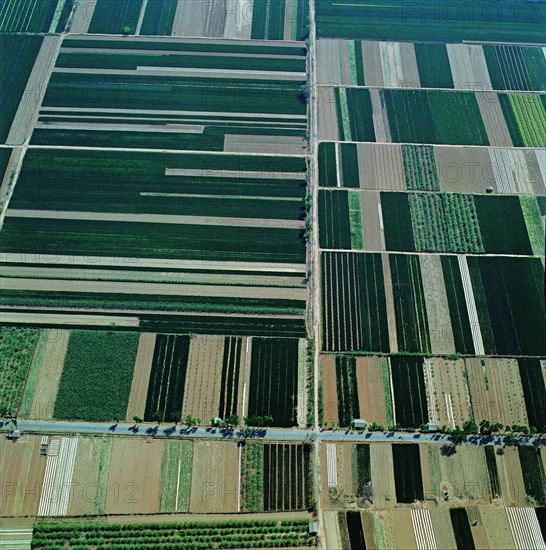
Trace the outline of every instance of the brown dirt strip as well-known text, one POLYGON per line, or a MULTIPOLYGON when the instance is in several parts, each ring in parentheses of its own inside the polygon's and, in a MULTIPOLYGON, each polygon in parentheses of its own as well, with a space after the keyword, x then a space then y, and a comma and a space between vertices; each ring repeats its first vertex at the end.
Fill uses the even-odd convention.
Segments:
POLYGON ((140 513, 153 513, 157 512, 160 482, 160 472, 165 441, 149 438, 145 440, 119 437, 114 439, 113 443, 106 497, 105 513, 129 514, 140 513))
POLYGON ((237 512, 237 497, 239 484, 238 475, 238 449, 235 442, 215 442, 195 441, 194 448, 190 504, 190 513, 212 513, 237 512))
POLYGON ((220 399, 221 382, 224 348, 224 336, 209 336, 197 335, 191 340, 182 411, 182 419, 189 415, 201 419, 205 422, 218 415, 220 399))
POLYGON ((293 155, 300 155, 305 154, 307 147, 307 142, 304 138, 289 136, 244 135, 232 134, 226 134, 224 140, 224 152, 253 153, 269 153, 293 155))
POLYGON ((307 298, 307 290, 303 288, 263 287, 235 287, 211 285, 206 285, 147 283, 103 281, 93 281, 30 279, 0 278, 0 285, 7 290, 30 290, 64 292, 75 292, 137 294, 180 296, 200 296, 246 298, 262 298, 304 300, 307 298))
POLYGON ((68 346, 70 331, 63 329, 48 330, 48 336, 34 394, 34 399, 30 410, 25 416, 33 420, 49 420, 53 418, 54 408, 60 379, 68 346))
POLYGON ((382 361, 382 357, 358 357, 356 360, 356 368, 357 382, 360 416, 368 423, 376 422, 384 426, 388 425, 385 402, 384 389, 381 366, 382 361))
POLYGON ((303 221, 297 220, 222 217, 204 216, 186 216, 150 214, 135 214, 91 212, 50 211, 44 210, 8 210, 6 215, 10 217, 25 218, 104 221, 114 221, 138 223, 157 223, 191 225, 205 225, 237 227, 289 228, 294 229, 303 229, 305 225, 303 221))
POLYGON ((323 392, 324 416, 324 422, 331 426, 334 421, 337 425, 339 421, 338 412, 337 382, 335 360, 335 355, 320 355, 320 361, 322 368, 323 392))
POLYGON ((143 418, 146 404, 147 394, 152 363, 156 339, 156 334, 148 333, 142 333, 140 336, 131 389, 126 416, 126 421, 131 421, 134 415, 143 418))
POLYGON ((511 549, 515 549, 516 547, 511 531, 510 525, 507 519, 506 512, 503 508, 495 507, 479 507, 478 509, 480 518, 484 528, 489 548, 501 548, 506 550, 511 549))
POLYGON ((244 271, 260 271, 306 273, 306 264, 280 263, 232 262, 234 261, 221 262, 202 260, 181 260, 146 258, 85 256, 33 254, 3 253, 0 257, 0 262, 17 263, 42 264, 68 264, 76 266, 82 265, 89 266, 117 266, 121 265, 145 268, 152 267, 160 268, 225 270, 244 271))
POLYGON ((394 303, 394 298, 391 272, 389 258, 388 254, 381 254, 382 265, 383 269, 385 293, 389 339, 389 346, 391 353, 396 353, 398 350, 398 346, 396 322, 396 313, 394 303))
POLYGON ((259 171, 243 171, 207 169, 200 170, 188 169, 179 169, 165 168, 165 176, 206 177, 218 177, 225 178, 229 177, 240 178, 265 179, 300 180, 306 180, 306 172, 279 172, 263 170, 259 171))
POLYGON ((195 273, 161 272, 117 270, 106 270, 35 267, 16 267, 8 266, 2 268, 2 276, 7 277, 30 278, 65 279, 94 280, 108 280, 177 283, 238 284, 254 286, 305 286, 304 280, 299 276, 294 277, 249 275, 236 275, 195 273))
POLYGON ((390 511, 391 516, 396 535, 397 543, 396 547, 406 550, 410 550, 417 549, 417 545, 413 523, 410 510, 396 509, 390 511))

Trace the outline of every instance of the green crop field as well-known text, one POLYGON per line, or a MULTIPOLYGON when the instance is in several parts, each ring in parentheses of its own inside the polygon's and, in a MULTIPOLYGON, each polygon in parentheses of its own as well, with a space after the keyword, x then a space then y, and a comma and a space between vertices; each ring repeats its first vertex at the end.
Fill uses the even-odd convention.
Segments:
POLYGON ((518 360, 519 372, 523 388, 529 425, 535 428, 541 432, 546 431, 546 390, 540 360, 528 358, 522 358, 518 360))
POLYGON ((142 6, 143 0, 97 0, 97 1, 89 27, 89 32, 95 34, 124 34, 129 35, 135 33, 136 27, 142 6))
POLYGON ((354 419, 360 418, 360 414, 357 387, 356 362, 356 358, 344 356, 336 356, 336 371, 338 406, 339 427, 349 427, 354 419))
POLYGON ((519 2, 515 0, 499 0, 493 7, 478 0, 470 0, 462 4, 455 4, 447 0, 441 0, 432 4, 424 3, 411 3, 389 0, 375 0, 371 3, 366 0, 353 0, 344 2, 339 0, 320 0, 317 4, 317 37, 420 41, 444 41, 455 42, 467 40, 478 40, 506 42, 542 42, 546 23, 546 5, 538 2, 519 2))
POLYGON ((419 42, 414 45, 421 86, 425 88, 454 88, 453 76, 452 76, 446 44, 423 43, 419 42))
POLYGON ((9 90, 9 93, 1 93, 0 98, 0 141, 4 143, 9 134, 12 123, 22 97, 30 74, 44 38, 36 35, 14 35, 0 34, 0 84, 2 90, 9 90))
POLYGON ((32 542, 32 548, 42 549, 69 544, 71 548, 105 548, 111 546, 122 546, 128 550, 140 550, 144 548, 176 548, 193 549, 224 548, 239 549, 243 547, 264 548, 283 546, 286 542, 290 547, 305 547, 315 543, 315 538, 308 534, 308 518, 291 520, 263 520, 241 521, 194 522, 130 523, 121 524, 101 522, 65 522, 61 523, 39 522, 34 526, 32 542))
POLYGON ((338 252, 323 252, 322 257, 322 303, 323 311, 322 322, 323 350, 328 351, 366 351, 389 352, 389 344, 382 260, 380 254, 362 254, 338 252))
POLYGON ((0 32, 56 33, 60 33, 64 31, 66 26, 67 20, 74 4, 74 0, 3 0, 0 4, 0 32))
POLYGON ((408 190, 439 191, 439 183, 433 147, 429 146, 409 145, 402 145, 403 160, 407 186, 408 190))
POLYGON ((140 31, 140 35, 171 35, 176 11, 178 4, 178 0, 148 0, 140 31))
POLYGON ((415 240, 410 209, 409 202, 413 195, 409 195, 408 193, 396 192, 391 193, 381 192, 381 206, 383 218, 385 241, 386 250, 393 250, 411 252, 416 250, 415 245, 415 240))
POLYGON ((348 193, 340 191, 321 190, 319 193, 319 242, 321 248, 342 249, 351 249, 351 227, 349 214, 348 193))
POLYGON ((139 338, 138 333, 119 333, 104 331, 93 331, 73 330, 70 335, 68 348, 59 385, 54 411, 54 418, 76 420, 105 421, 125 418, 131 385, 139 338))
POLYGON ((431 348, 429 331, 419 257, 415 255, 408 255, 390 254, 389 258, 391 270, 398 343, 399 350, 407 352, 430 353, 431 348))
MULTIPOLYGON (((544 97, 536 94, 508 94, 509 103, 513 112, 519 134, 516 138, 516 142, 520 138, 524 146, 529 147, 546 147, 546 102, 544 97)), ((513 134, 514 130, 510 128, 513 134)))
POLYGON ((264 450, 265 446, 258 442, 248 442, 243 449, 241 470, 242 474, 242 485, 241 492, 242 500, 241 509, 246 512, 258 512, 264 510, 264 497, 263 493, 264 479, 264 473, 263 469, 264 463, 264 450))
POLYGON ((161 486, 159 490, 159 512, 188 512, 190 503, 191 477, 193 454, 193 443, 187 440, 185 441, 170 441, 166 442, 163 452, 161 468, 161 486))
POLYGON ((5 326, 0 326, 0 417, 15 415, 19 408, 27 376, 33 357, 38 338, 39 330, 34 328, 28 328, 5 326))

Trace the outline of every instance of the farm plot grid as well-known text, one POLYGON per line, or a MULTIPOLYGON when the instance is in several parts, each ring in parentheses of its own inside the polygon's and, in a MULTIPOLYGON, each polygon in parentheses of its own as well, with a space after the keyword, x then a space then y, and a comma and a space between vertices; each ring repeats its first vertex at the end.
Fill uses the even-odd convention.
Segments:
POLYGON ((64 40, 46 91, 31 143, 41 145, 90 146, 157 149, 271 153, 302 155, 306 150, 306 105, 299 97, 306 75, 305 50, 295 45, 267 46, 257 42, 183 42, 178 40, 158 43, 148 39, 111 37, 107 40, 70 38, 64 40))
POLYGON ((383 42, 364 40, 342 40, 322 39, 317 41, 318 85, 364 86, 386 88, 431 88, 482 91, 503 90, 544 92, 546 88, 546 58, 540 46, 530 46, 498 44, 450 44, 411 42, 383 42))
MULTIPOLYGON (((106 0, 98 0, 90 5, 85 13, 89 21, 87 32, 95 34, 110 34, 164 36, 202 38, 217 38, 247 40, 254 39, 273 41, 294 41, 303 40, 309 36, 308 7, 308 0, 231 0, 224 2, 193 0, 106 0)), ((75 13, 75 20, 79 19, 80 13, 75 13)))

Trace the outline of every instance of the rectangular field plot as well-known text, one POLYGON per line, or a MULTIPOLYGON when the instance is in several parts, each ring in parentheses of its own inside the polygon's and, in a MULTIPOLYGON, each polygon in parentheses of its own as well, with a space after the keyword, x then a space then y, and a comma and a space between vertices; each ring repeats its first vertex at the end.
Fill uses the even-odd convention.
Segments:
POLYGON ((393 356, 389 359, 392 381, 395 423, 403 427, 411 427, 416 428, 423 424, 426 424, 429 420, 427 408, 427 400, 423 362, 423 358, 409 358, 393 356))
POLYGON ((264 444, 263 449, 263 505, 266 512, 297 510, 307 509, 312 498, 311 461, 311 451, 307 446, 291 444, 264 444))
POLYGON ((328 351, 349 351, 354 350, 389 351, 389 344, 383 272, 383 267, 380 254, 364 254, 323 252, 322 257, 322 264, 323 350, 328 351))
POLYGON ((73 145, 147 148, 169 150, 197 150, 268 153, 305 154, 307 125, 305 101, 300 98, 301 87, 306 77, 306 60, 300 49, 262 46, 249 43, 226 42, 223 46, 206 42, 152 42, 140 39, 106 40, 70 38, 64 41, 46 92, 32 139, 32 144, 49 145, 73 145))
POLYGON ((54 418, 105 421, 125 418, 138 343, 138 333, 120 333, 96 331, 73 331, 70 336, 67 353, 55 403, 54 418))
POLYGON ((276 426, 288 427, 297 425, 296 412, 299 404, 298 385, 299 356, 298 349, 299 343, 298 339, 253 338, 251 348, 251 363, 249 392, 248 415, 256 425, 260 425, 259 417, 272 416, 272 424, 276 426))
POLYGON ((138 20, 143 2, 143 0, 97 0, 94 8, 89 26, 89 32, 95 34, 101 33, 108 34, 122 34, 129 35, 135 33, 138 20))
POLYGON ((305 194, 305 159, 293 157, 259 157, 250 155, 173 154, 106 151, 68 151, 55 154, 54 160, 45 149, 28 151, 2 233, 2 259, 7 261, 4 303, 68 310, 74 316, 76 307, 81 318, 70 323, 133 326, 145 323, 150 332, 188 331, 217 334, 252 334, 245 313, 252 312, 257 335, 280 331, 284 335, 301 335, 307 292, 305 286, 305 244, 303 238, 303 198, 305 194), (242 318, 236 322, 221 321, 224 315, 242 318), (116 309, 115 319, 106 319, 114 313, 103 314, 104 309, 116 309), (39 200, 43 210, 31 211, 39 200), (207 320, 194 317, 205 313, 207 320))
POLYGON ((74 0, 54 0, 50 1, 36 0, 4 0, 0 6, 0 32, 55 33, 60 33, 64 32, 67 21, 74 4, 74 0))
POLYGON ((523 5, 514 0, 503 2, 493 17, 480 0, 472 0, 463 6, 455 6, 447 0, 438 1, 434 6, 418 5, 406 5, 385 0, 380 0, 372 3, 362 0, 343 3, 332 0, 322 0, 317 7, 317 37, 379 39, 412 41, 419 40, 434 42, 440 41, 459 42, 466 40, 480 40, 504 42, 541 42, 543 38, 543 26, 546 21, 546 8, 541 4, 528 3, 523 5))
POLYGON ((420 447, 416 444, 393 444, 392 448, 396 490, 396 498, 398 503, 411 503, 417 500, 424 500, 420 456, 420 447))

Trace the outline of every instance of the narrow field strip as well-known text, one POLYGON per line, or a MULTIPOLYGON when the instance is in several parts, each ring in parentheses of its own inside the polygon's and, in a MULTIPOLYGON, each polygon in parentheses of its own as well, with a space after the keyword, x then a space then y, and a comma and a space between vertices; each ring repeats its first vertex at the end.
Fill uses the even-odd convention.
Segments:
POLYGON ((471 332, 476 355, 485 355, 484 345, 481 330, 471 281, 466 256, 462 255, 457 255, 463 285, 466 304, 470 322, 471 332))
POLYGON ((130 317, 82 314, 69 314, 45 313, 42 311, 38 313, 27 312, 21 311, 15 312, 7 311, 6 307, 0 313, 3 322, 13 324, 45 324, 63 326, 112 326, 113 323, 118 327, 139 327, 140 323, 138 317, 130 317))
POLYGON ((33 254, 15 253, 3 253, 0 257, 0 264, 4 262, 56 266, 54 265, 93 266, 103 266, 145 268, 184 269, 194 269, 198 270, 205 269, 249 272, 256 271, 260 272, 303 273, 307 272, 305 264, 285 263, 269 263, 225 261, 191 260, 157 259, 153 258, 117 257, 84 256, 70 255, 49 255, 37 253, 33 254))
POLYGON ((93 212, 41 211, 43 210, 8 210, 5 216, 19 218, 48 219, 116 221, 146 223, 154 223, 219 226, 285 228, 296 229, 303 229, 305 225, 304 221, 296 220, 245 218, 240 218, 201 216, 184 216, 153 214, 136 214, 93 212))
POLYGON ((198 296, 236 298, 257 298, 305 300, 307 296, 307 288, 250 287, 180 284, 145 283, 102 281, 87 281, 39 279, 0 278, 0 286, 5 290, 26 290, 58 292, 116 293, 123 294, 157 295, 174 296, 198 296))
POLYGON ((167 168, 165 170, 165 176, 205 177, 216 177, 225 178, 230 177, 242 179, 246 178, 257 179, 271 179, 294 180, 306 180, 306 172, 282 172, 262 170, 257 171, 233 170, 224 170, 220 169, 216 170, 204 169, 200 170, 192 169, 167 168))
POLYGON ((189 133, 202 134, 205 128, 203 125, 193 124, 126 124, 102 122, 93 123, 87 122, 69 122, 67 121, 57 122, 49 121, 38 121, 35 128, 57 130, 93 130, 116 131, 148 132, 171 133, 189 133))
POLYGON ((335 443, 326 443, 327 459, 328 485, 328 487, 337 487, 338 483, 337 474, 337 447, 335 443))

